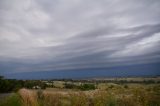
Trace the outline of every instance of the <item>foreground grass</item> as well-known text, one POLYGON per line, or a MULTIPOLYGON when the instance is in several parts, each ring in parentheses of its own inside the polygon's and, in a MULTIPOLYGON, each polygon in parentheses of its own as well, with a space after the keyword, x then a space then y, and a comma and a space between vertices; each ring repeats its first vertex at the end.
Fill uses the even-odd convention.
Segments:
POLYGON ((160 106, 160 99, 159 88, 154 89, 150 91, 145 90, 147 89, 141 88, 133 88, 129 89, 119 88, 114 88, 116 89, 104 90, 85 91, 67 92, 55 92, 39 91, 35 91, 31 90, 23 89, 20 90, 19 93, 22 99, 23 106, 160 106))
POLYGON ((10 95, 9 97, 4 99, 5 100, 0 100, 0 106, 22 106, 21 102, 21 98, 20 98, 19 94, 13 93, 15 94, 10 95))
POLYGON ((18 93, 12 95, 8 98, 6 99, 2 102, 0 102, 0 106, 160 106, 160 86, 158 85, 146 85, 148 86, 142 85, 119 85, 111 84, 113 85, 108 85, 104 87, 104 85, 100 86, 101 88, 95 90, 85 91, 77 91, 72 89, 68 90, 64 89, 56 89, 50 90, 52 89, 46 90, 36 90, 22 89, 18 91, 18 93))

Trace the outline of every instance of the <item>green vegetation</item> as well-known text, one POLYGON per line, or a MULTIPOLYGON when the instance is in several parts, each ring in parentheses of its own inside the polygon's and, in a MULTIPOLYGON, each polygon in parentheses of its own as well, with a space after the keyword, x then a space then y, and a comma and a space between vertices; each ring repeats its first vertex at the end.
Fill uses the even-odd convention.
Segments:
POLYGON ((37 89, 39 88, 36 88, 36 86, 38 86, 42 89, 45 89, 46 88, 46 84, 41 81, 37 80, 27 80, 22 82, 24 82, 23 86, 24 84, 24 86, 22 87, 31 89, 35 87, 36 90, 37 89))
POLYGON ((0 106, 22 106, 21 98, 20 98, 19 94, 15 94, 15 93, 9 96, 10 97, 3 99, 5 100, 0 100, 0 106))
POLYGON ((41 81, 37 80, 22 80, 8 79, 4 79, 1 75, 0 78, 0 93, 13 92, 15 92, 22 88, 27 88, 32 89, 33 87, 37 88, 34 86, 37 86, 42 89, 45 89, 46 88, 46 84, 41 81))
POLYGON ((95 90, 96 89, 95 84, 84 83, 84 84, 79 85, 68 83, 63 84, 65 85, 64 88, 69 89, 77 89, 85 91, 88 90, 95 90))
POLYGON ((78 89, 80 87, 74 84, 69 83, 65 83, 64 86, 64 88, 69 89, 78 89))
POLYGON ((17 91, 18 89, 22 88, 23 84, 23 82, 22 81, 14 80, 5 79, 2 77, 0 77, 0 93, 5 92, 17 91))
POLYGON ((80 89, 85 91, 86 90, 95 90, 96 88, 94 84, 84 84, 80 86, 80 89))

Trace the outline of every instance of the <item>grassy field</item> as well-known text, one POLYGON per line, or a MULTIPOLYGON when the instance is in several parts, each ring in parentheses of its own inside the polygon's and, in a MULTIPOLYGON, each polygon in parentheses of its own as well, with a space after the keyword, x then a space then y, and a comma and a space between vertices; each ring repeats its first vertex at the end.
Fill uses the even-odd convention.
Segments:
MULTIPOLYGON (((96 89, 92 90, 83 90, 74 88, 72 89, 68 89, 64 88, 64 84, 65 84, 62 80, 58 82, 57 81, 55 86, 57 86, 60 88, 47 88, 44 90, 23 89, 21 89, 16 93, 11 94, 9 97, 4 100, 0 100, 0 106, 160 106, 160 84, 149 84, 129 83, 125 84, 105 83, 100 83, 96 84, 96 89)), ((77 81, 78 85, 80 84, 77 81)), ((76 83, 77 82, 73 83, 76 84, 76 83)))

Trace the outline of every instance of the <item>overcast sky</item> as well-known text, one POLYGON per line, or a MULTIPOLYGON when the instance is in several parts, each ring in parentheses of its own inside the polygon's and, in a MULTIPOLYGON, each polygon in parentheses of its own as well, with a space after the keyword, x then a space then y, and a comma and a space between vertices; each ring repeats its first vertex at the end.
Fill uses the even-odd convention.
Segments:
MULTIPOLYGON (((77 70, 94 70, 105 69, 109 68, 133 66, 137 65, 137 71, 139 65, 158 64, 154 66, 154 72, 160 74, 160 53, 160 0, 0 0, 0 74, 10 74, 28 72, 42 72, 55 71, 59 72, 61 71, 74 70, 73 72, 81 73, 82 72, 77 70)), ((151 68, 150 71, 153 71, 151 68)))

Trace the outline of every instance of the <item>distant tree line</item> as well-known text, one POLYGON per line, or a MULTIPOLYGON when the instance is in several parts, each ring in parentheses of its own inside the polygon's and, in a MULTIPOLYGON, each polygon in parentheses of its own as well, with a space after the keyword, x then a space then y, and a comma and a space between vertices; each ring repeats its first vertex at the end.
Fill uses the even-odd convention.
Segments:
POLYGON ((147 84, 160 83, 159 81, 151 80, 144 80, 140 81, 130 80, 108 80, 103 82, 110 83, 122 84, 131 83, 138 83, 147 84))
MULTIPOLYGON (((116 80, 72 80, 72 82, 76 82, 89 83, 112 83, 121 84, 134 83, 140 83, 147 84, 160 83, 160 81, 150 80, 143 80, 139 81, 133 80, 118 80, 114 79, 116 80)), ((67 83, 67 80, 63 80, 66 81, 67 83)), ((70 79, 69 81, 71 81, 70 79)), ((61 80, 60 79, 60 81, 61 81, 61 80)))
POLYGON ((76 82, 89 83, 114 83, 119 84, 132 83, 140 83, 147 84, 160 83, 160 81, 156 80, 158 81, 154 80, 150 79, 151 80, 143 80, 139 81, 133 80, 116 80, 118 79, 112 80, 93 80, 95 79, 91 80, 93 79, 89 80, 87 80, 81 79, 83 80, 78 80, 74 79, 76 80, 72 79, 53 79, 49 81, 61 81, 68 82, 68 81, 72 82, 76 82))
POLYGON ((31 89, 35 86, 39 86, 41 89, 45 89, 46 88, 46 84, 41 81, 37 80, 20 80, 10 79, 6 79, 2 76, 0 76, 0 93, 9 92, 17 91, 22 88, 27 88, 31 89))

